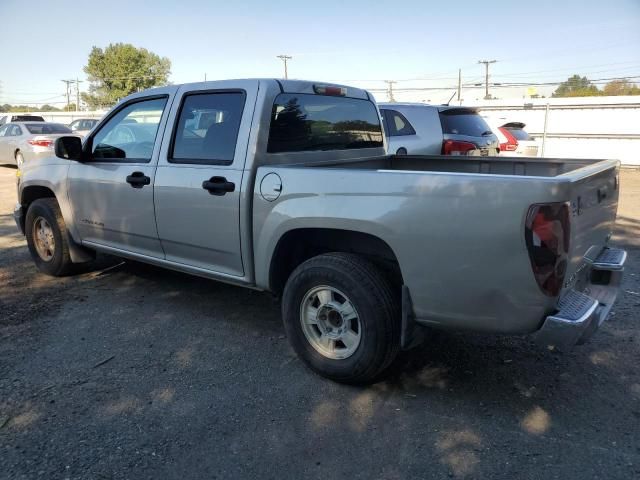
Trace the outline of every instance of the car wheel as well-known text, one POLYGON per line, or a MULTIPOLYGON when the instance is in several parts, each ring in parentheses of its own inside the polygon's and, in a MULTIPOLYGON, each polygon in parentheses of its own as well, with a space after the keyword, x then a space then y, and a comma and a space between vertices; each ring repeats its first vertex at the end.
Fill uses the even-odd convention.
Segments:
POLYGON ((15 155, 16 164, 18 168, 22 168, 22 167, 24 163, 24 158, 22 153, 21 152, 17 152, 15 155))
POLYGON ((28 208, 25 224, 25 230, 29 251, 38 269, 42 272, 52 276, 62 276, 70 273, 73 265, 70 258, 67 229, 57 202, 54 198, 43 198, 34 201, 28 208))
POLYGON ((387 279, 376 266, 358 255, 342 253, 328 253, 311 258, 298 266, 288 279, 283 295, 282 308, 285 329, 291 345, 302 360, 313 370, 323 376, 340 382, 360 384, 373 382, 392 363, 399 350, 400 324, 400 311, 399 302, 387 279))
POLYGON ((396 151, 396 155, 407 155, 408 152, 407 152, 406 148, 402 147, 396 151))

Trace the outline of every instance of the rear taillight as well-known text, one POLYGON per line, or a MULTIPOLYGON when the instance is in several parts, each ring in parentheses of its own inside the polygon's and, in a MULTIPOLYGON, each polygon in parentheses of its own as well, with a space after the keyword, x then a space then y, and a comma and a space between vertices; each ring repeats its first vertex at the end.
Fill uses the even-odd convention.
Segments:
POLYGON ((49 139, 31 139, 33 140, 28 140, 29 145, 44 147, 52 147, 53 143, 53 140, 49 139))
POLYGON ((527 214, 525 228, 525 239, 534 275, 539 286, 546 295, 557 296, 561 290, 567 268, 570 238, 569 203, 551 203, 549 204, 535 204, 530 207, 527 214))
POLYGON ((468 152, 476 149, 476 147, 473 143, 461 141, 449 140, 444 140, 442 147, 442 155, 466 155, 468 152))
POLYGON ((499 127, 499 129, 502 133, 507 139, 507 143, 500 143, 500 151, 516 151, 518 146, 518 141, 508 129, 504 127, 499 127))

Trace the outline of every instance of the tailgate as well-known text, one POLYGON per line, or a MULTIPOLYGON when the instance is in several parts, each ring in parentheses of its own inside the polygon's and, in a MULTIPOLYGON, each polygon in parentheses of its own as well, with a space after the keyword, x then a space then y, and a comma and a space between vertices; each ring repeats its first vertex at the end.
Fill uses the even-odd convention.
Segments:
POLYGON ((595 258, 607 243, 611 233, 616 216, 619 190, 618 171, 619 163, 615 161, 602 161, 561 176, 571 177, 571 218, 570 222, 571 234, 568 269, 565 278, 565 288, 574 286, 579 279, 581 271, 587 272, 584 256, 589 252, 589 257, 595 258))

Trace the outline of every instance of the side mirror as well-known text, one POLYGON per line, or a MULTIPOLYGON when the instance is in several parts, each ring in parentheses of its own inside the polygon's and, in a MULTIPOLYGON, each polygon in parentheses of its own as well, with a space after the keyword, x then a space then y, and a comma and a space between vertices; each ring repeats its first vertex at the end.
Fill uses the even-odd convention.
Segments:
POLYGON ((79 161, 83 158, 82 142, 80 138, 73 136, 64 136, 56 139, 55 144, 55 155, 60 158, 79 161))

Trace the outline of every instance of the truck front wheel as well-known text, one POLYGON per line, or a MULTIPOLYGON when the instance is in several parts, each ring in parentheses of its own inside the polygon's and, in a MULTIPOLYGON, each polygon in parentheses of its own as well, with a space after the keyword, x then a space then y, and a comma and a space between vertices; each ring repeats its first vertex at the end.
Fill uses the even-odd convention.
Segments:
POLYGON ((54 198, 42 198, 36 200, 30 205, 26 215, 25 232, 30 253, 38 269, 44 273, 53 276, 62 276, 70 273, 73 264, 70 259, 67 229, 57 202, 54 198))
POLYGON ((393 361, 399 351, 400 319, 399 303, 387 279, 376 266, 358 255, 342 253, 328 253, 311 258, 297 267, 288 279, 283 296, 282 306, 284 323, 288 338, 295 351, 308 366, 322 376, 345 383, 368 383, 374 381, 393 361))

